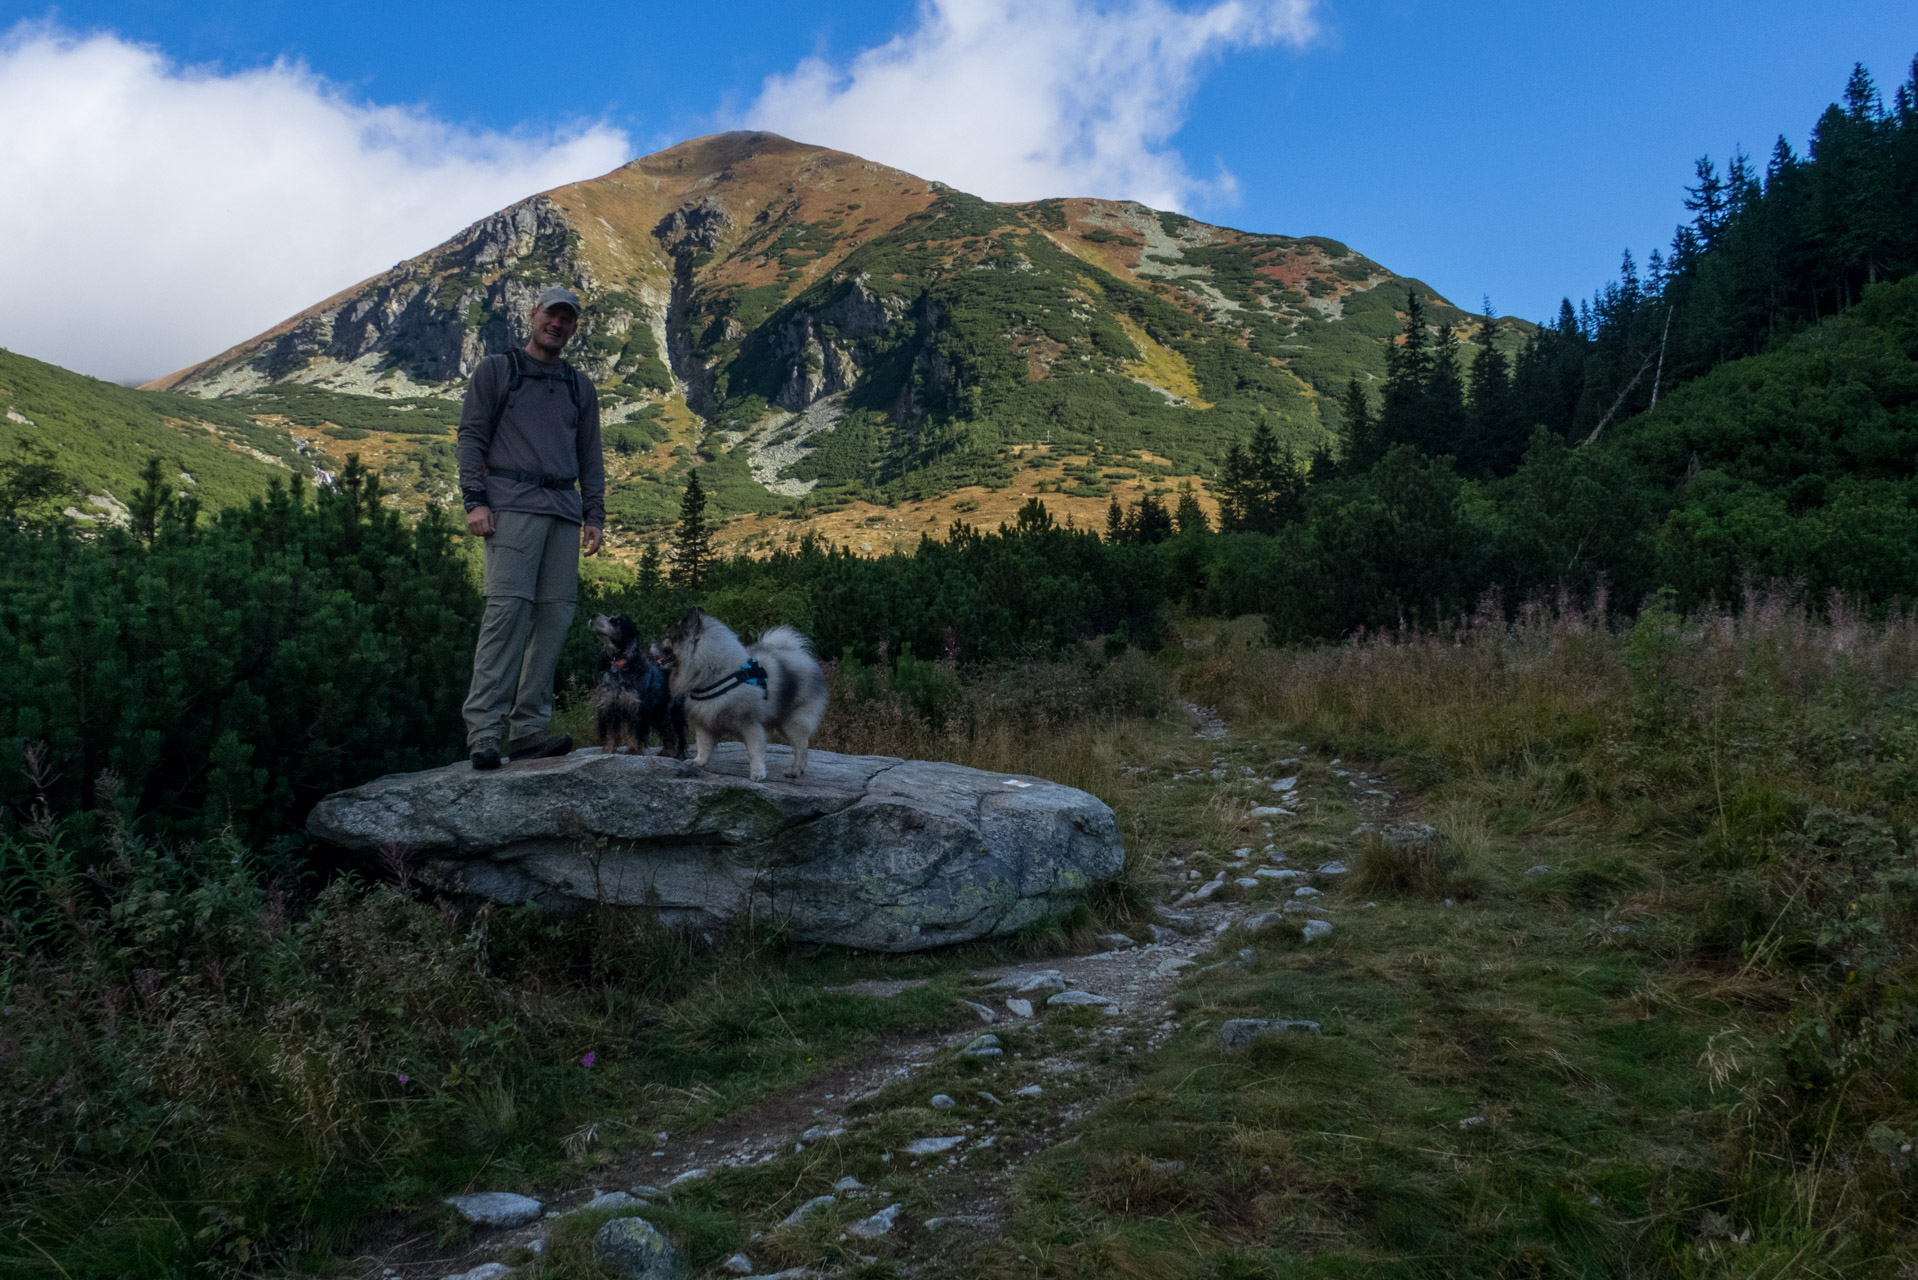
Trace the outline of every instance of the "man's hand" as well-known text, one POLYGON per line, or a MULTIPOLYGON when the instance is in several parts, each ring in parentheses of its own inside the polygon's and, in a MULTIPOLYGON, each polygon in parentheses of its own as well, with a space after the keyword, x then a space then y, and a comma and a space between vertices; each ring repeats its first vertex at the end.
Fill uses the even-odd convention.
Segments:
POLYGON ((589 556, 596 555, 602 546, 603 536, 602 529, 597 526, 585 525, 582 529, 582 537, 581 542, 584 555, 589 556))
POLYGON ((480 505, 466 511, 466 519, 469 531, 477 536, 486 537, 492 536, 496 529, 496 520, 489 506, 480 505))

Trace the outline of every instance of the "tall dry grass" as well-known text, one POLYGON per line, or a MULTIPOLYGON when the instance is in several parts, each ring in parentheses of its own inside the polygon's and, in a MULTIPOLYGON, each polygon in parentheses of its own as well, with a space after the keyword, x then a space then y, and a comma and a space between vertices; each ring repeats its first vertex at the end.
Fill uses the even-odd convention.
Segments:
MULTIPOLYGON (((1587 888, 1617 897, 1614 918, 1660 946, 1670 972, 1642 997, 1681 1007, 1714 1032, 1732 1008, 1764 1034, 1726 1033, 1701 1065, 1714 1078, 1726 1146, 1718 1158, 1738 1175, 1724 1246, 1701 1256, 1703 1273, 1790 1274, 1819 1259, 1863 1267, 1918 1230, 1907 1183, 1918 1130, 1918 710, 1918 620, 1900 613, 1872 620, 1837 598, 1816 609, 1788 589, 1750 590, 1738 605, 1681 616, 1657 601, 1626 628, 1571 600, 1535 601, 1511 621, 1493 604, 1441 633, 1379 633, 1317 648, 1271 649, 1247 622, 1195 632, 1179 675, 1182 693, 1220 707, 1229 720, 1278 725, 1332 753, 1384 762, 1415 792, 1460 864, 1483 855, 1494 830, 1534 841, 1580 840, 1594 867, 1587 888), (1629 881, 1658 887, 1625 894, 1629 881)), ((1431 891, 1447 877, 1382 845, 1377 874, 1431 891)))

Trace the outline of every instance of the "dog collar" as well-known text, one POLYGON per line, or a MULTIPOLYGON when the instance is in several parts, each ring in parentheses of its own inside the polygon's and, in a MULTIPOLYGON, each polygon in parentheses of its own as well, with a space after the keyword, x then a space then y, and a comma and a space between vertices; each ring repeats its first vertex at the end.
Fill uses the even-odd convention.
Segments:
POLYGON ((613 670, 623 670, 627 666, 628 660, 624 658, 611 660, 610 665, 613 670))

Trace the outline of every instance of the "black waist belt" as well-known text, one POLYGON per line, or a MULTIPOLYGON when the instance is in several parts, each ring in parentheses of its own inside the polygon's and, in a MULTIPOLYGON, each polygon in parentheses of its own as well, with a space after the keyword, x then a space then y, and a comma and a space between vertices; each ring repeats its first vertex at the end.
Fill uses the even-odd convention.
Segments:
POLYGON ((489 475, 555 490, 572 490, 578 477, 561 477, 502 468, 488 467, 489 475))

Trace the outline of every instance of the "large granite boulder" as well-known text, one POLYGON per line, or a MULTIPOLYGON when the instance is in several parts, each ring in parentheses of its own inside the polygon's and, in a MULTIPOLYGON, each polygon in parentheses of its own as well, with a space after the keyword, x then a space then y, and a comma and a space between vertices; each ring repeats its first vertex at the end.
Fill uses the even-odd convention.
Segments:
POLYGON ((805 778, 785 780, 789 750, 769 747, 767 782, 749 782, 742 747, 724 743, 705 768, 655 755, 608 755, 593 749, 479 773, 466 764, 384 778, 326 798, 312 811, 307 828, 318 839, 349 848, 404 847, 450 888, 499 901, 565 908, 600 902, 651 910, 666 924, 708 926, 746 921, 775 922, 801 940, 885 951, 906 951, 1006 934, 1079 902, 1122 868, 1123 850, 1111 809, 1085 792, 1035 778, 991 773, 949 764, 813 751, 805 778))

